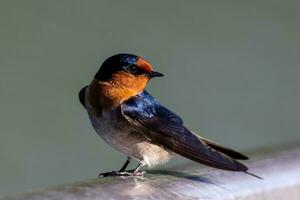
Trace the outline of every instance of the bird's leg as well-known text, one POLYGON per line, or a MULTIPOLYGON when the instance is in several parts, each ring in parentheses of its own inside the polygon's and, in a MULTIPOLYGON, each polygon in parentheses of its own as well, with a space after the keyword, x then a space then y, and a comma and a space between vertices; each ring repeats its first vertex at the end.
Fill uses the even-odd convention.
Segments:
POLYGON ((144 176, 142 175, 146 172, 145 171, 139 172, 139 169, 143 167, 144 165, 145 167, 145 164, 142 160, 135 169, 133 173, 133 176, 144 176))
POLYGON ((127 173, 128 173, 132 176, 144 176, 142 175, 146 172, 145 171, 139 172, 139 169, 143 167, 144 165, 145 167, 145 163, 142 161, 141 161, 136 168, 132 170, 128 170, 127 173))
POLYGON ((129 157, 127 157, 127 159, 123 166, 122 167, 119 171, 115 171, 102 173, 99 174, 98 177, 102 177, 113 176, 129 176, 125 174, 128 172, 125 171, 130 162, 131 158, 129 157))
POLYGON ((127 159, 123 166, 122 167, 119 171, 120 172, 124 172, 129 164, 131 160, 130 156, 129 158, 128 156, 127 159))

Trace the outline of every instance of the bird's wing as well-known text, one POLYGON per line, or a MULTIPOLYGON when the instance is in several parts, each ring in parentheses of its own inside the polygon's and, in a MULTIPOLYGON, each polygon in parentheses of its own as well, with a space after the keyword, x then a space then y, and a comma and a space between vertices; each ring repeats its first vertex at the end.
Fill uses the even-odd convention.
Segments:
POLYGON ((86 108, 85 103, 85 96, 86 88, 89 86, 86 86, 80 90, 79 94, 79 98, 80 102, 84 108, 86 108))
POLYGON ((238 171, 247 171, 247 167, 224 154, 210 147, 196 135, 194 134, 185 127, 181 118, 163 106, 153 97, 145 91, 144 92, 126 101, 121 104, 121 110, 123 115, 128 121, 131 124, 142 134, 143 134, 153 142, 161 145, 168 149, 172 150, 178 154, 195 161, 214 167, 227 170, 238 171))

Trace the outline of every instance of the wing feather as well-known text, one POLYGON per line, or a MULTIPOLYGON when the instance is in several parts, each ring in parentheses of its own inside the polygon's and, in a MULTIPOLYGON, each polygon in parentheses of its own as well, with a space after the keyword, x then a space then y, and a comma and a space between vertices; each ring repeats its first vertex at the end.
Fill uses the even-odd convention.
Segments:
POLYGON ((86 108, 85 103, 85 96, 86 88, 89 86, 86 86, 80 90, 79 95, 79 100, 83 107, 86 108))
POLYGON ((185 127, 181 118, 163 106, 153 97, 145 91, 144 92, 122 103, 121 110, 123 115, 137 130, 143 134, 153 142, 161 145, 183 156, 195 161, 214 167, 226 170, 237 171, 247 171, 248 167, 226 155, 226 151, 224 152, 212 148, 203 141, 195 134, 185 127))

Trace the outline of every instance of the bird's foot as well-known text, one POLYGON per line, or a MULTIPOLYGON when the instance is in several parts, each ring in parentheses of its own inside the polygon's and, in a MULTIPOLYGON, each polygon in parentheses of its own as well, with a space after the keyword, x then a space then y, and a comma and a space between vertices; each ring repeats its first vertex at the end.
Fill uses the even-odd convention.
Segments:
POLYGON ((97 176, 99 177, 103 177, 118 176, 134 176, 139 177, 143 176, 146 172, 145 171, 141 172, 136 172, 132 170, 128 170, 130 171, 116 171, 101 173, 97 176))
POLYGON ((125 171, 130 174, 132 174, 129 176, 136 176, 141 177, 147 172, 145 171, 140 172, 134 169, 135 170, 131 170, 125 171))

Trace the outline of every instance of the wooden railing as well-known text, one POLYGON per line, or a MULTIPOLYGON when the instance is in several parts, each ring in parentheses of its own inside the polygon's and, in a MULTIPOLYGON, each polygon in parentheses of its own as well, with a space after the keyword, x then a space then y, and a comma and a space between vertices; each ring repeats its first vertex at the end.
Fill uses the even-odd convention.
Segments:
POLYGON ((247 162, 251 172, 261 176, 263 180, 255 178, 243 173, 223 171, 210 168, 202 167, 198 164, 194 163, 189 163, 166 170, 151 170, 147 172, 143 178, 123 177, 114 177, 100 178, 73 184, 23 194, 19 194, 3 198, 6 200, 78 200, 139 199, 169 199, 173 200, 178 199, 199 199, 222 200, 237 199, 242 200, 246 199, 265 200, 271 199, 286 200, 300 200, 300 148, 296 147, 288 150, 272 151, 268 153, 256 153, 251 156, 255 158, 247 162))

